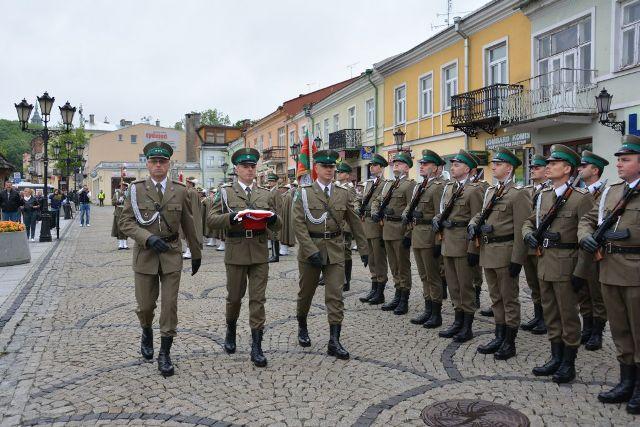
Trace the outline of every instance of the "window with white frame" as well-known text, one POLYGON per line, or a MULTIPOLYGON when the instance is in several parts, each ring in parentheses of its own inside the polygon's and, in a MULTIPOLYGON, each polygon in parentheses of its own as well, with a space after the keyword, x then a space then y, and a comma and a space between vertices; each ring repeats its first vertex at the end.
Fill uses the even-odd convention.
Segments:
POLYGON ((314 139, 315 137, 322 138, 321 129, 321 127, 319 123, 316 123, 315 126, 314 135, 314 139))
POLYGON ((506 40, 496 45, 489 47, 485 52, 485 60, 486 68, 485 72, 486 80, 486 85, 488 86, 496 84, 508 84, 507 45, 506 40))
POLYGON ((264 140, 263 135, 260 135, 258 143, 257 151, 262 152, 264 148, 264 140))
POLYGON ((291 146, 297 142, 295 138, 295 130, 291 130, 289 133, 289 145, 291 146))
POLYGON ((328 142, 329 140, 330 126, 328 117, 323 120, 323 126, 324 130, 323 135, 323 140, 328 142))
POLYGON ((420 78, 419 83, 420 96, 419 99, 419 105, 420 113, 421 117, 430 116, 433 112, 433 78, 432 74, 429 74, 420 78))
POLYGON ((214 187, 215 179, 213 178, 208 178, 208 188, 210 188, 214 187))
POLYGON ((284 147, 286 144, 285 128, 283 127, 282 127, 278 129, 278 146, 280 147, 284 147))
POLYGON ((206 160, 206 164, 207 168, 213 168, 215 165, 215 157, 213 156, 208 156, 206 160))
POLYGON ((348 128, 351 129, 355 129, 356 127, 356 108, 355 106, 348 108, 348 128))
POLYGON ((272 136, 271 132, 268 132, 268 146, 269 148, 273 147, 272 142, 272 136))
POLYGON ((406 87, 407 86, 403 85, 395 89, 395 93, 394 97, 395 101, 395 124, 400 124, 405 123, 406 119, 406 87))
POLYGON ((369 129, 373 129, 375 126, 375 103, 373 98, 370 99, 369 99, 365 102, 366 120, 366 128, 369 129))
POLYGON ((450 109, 452 104, 452 97, 457 94, 458 86, 458 69, 457 64, 453 64, 446 67, 442 69, 442 81, 443 103, 443 109, 446 110, 450 109))
POLYGON ((334 114, 333 117, 333 131, 335 132, 339 130, 340 124, 339 114, 334 114))
POLYGON ((625 2, 620 4, 621 20, 621 41, 620 68, 626 68, 640 64, 640 0, 634 0, 625 2))

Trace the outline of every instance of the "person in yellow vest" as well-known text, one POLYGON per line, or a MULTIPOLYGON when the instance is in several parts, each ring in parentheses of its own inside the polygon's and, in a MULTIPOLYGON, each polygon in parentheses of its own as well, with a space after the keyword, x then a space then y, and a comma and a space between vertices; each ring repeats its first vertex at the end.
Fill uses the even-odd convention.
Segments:
POLYGON ((106 197, 106 195, 102 189, 101 189, 97 196, 97 197, 99 201, 99 206, 102 207, 104 206, 104 201, 106 197))

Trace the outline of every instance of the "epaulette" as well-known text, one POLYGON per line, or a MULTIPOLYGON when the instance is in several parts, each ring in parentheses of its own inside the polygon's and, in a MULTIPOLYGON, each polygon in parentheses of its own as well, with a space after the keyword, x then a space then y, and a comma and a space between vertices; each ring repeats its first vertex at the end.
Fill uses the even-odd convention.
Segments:
POLYGON ((577 187, 573 189, 581 194, 585 194, 590 193, 588 189, 589 188, 579 188, 577 187))
POLYGON ((352 187, 349 187, 349 184, 346 184, 335 182, 336 187, 337 187, 348 190, 354 187, 350 186, 352 187))
POLYGON ((480 186, 480 183, 476 182, 472 182, 465 185, 469 185, 473 187, 476 187, 480 186))
POLYGON ((554 190, 554 188, 552 187, 547 187, 543 189, 542 192, 545 192, 554 190))
POLYGON ((444 186, 453 185, 454 183, 454 181, 448 181, 444 182, 444 181, 442 182, 446 185, 444 186))
POLYGON ((260 185, 256 185, 256 187, 264 190, 270 191, 272 190, 268 188, 260 185))
POLYGON ((234 184, 230 183, 224 183, 226 184, 222 184, 221 187, 230 187, 234 184))
POLYGON ((145 179, 141 179, 134 181, 133 184, 143 183, 147 180, 145 179))
POLYGON ((625 181, 619 181, 621 182, 616 182, 616 183, 608 185, 611 187, 622 185, 625 185, 626 183, 625 181))
POLYGON ((527 185, 521 188, 527 188, 525 189, 534 188, 533 184, 528 184, 530 185, 527 185))
POLYGON ((186 187, 186 184, 183 183, 179 181, 173 180, 170 181, 174 184, 178 184, 184 187, 186 187))
POLYGON ((306 188, 310 187, 313 185, 311 184, 304 184, 302 185, 301 186, 301 187, 306 188))

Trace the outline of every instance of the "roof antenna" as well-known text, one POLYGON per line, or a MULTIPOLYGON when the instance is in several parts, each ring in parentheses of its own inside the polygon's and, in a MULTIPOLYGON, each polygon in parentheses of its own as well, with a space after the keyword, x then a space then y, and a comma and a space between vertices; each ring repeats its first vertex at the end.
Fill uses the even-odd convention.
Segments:
MULTIPOLYGON (((435 15, 439 18, 444 17, 444 24, 434 25, 432 22, 431 27, 431 31, 436 29, 449 27, 453 24, 452 17, 454 15, 453 8, 453 0, 446 0, 447 4, 447 13, 439 13, 435 15)), ((467 14, 470 11, 463 11, 459 12, 456 12, 455 15, 460 16, 467 14)))
POLYGON ((358 64, 360 62, 357 62, 350 64, 346 66, 350 71, 350 78, 353 78, 353 70, 354 66, 358 64))

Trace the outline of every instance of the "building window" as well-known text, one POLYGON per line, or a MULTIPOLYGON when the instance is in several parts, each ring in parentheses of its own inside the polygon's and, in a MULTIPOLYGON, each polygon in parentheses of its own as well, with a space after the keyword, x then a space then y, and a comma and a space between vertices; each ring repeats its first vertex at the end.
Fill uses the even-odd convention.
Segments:
POLYGON ((316 123, 315 126, 314 137, 322 138, 321 129, 321 127, 319 123, 316 123))
POLYGON ((621 4, 621 9, 621 48, 620 68, 626 68, 640 64, 640 1, 637 0, 621 4))
POLYGON ((146 163, 147 159, 145 154, 139 154, 139 160, 137 160, 141 163, 146 163))
POLYGON ((507 72, 508 68, 507 57, 507 43, 505 41, 491 47, 486 50, 485 55, 485 60, 486 68, 485 72, 486 80, 486 85, 488 86, 496 84, 507 84, 508 82, 507 72))
POLYGON ((457 94, 458 84, 458 77, 457 64, 453 64, 446 67, 442 70, 443 92, 443 109, 448 111, 451 107, 452 103, 452 97, 457 94))
POLYGON ((335 132, 339 130, 340 125, 339 114, 334 114, 333 119, 333 131, 335 132))
POLYGON ((213 178, 208 178, 208 188, 210 189, 214 187, 215 179, 213 178))
POLYGON ((272 136, 271 132, 268 132, 268 148, 269 148, 273 147, 272 140, 272 136))
POLYGON ((213 156, 208 156, 206 160, 206 166, 207 168, 211 168, 215 167, 215 157, 213 156))
POLYGON ((406 119, 406 87, 407 86, 403 85, 395 89, 395 124, 400 124, 405 123, 406 119))
POLYGON ((370 99, 369 99, 365 102, 366 120, 366 128, 369 129, 373 129, 375 126, 375 103, 373 98, 370 99))
POLYGON ((260 135, 257 148, 256 149, 260 152, 262 152, 264 148, 264 140, 263 135, 260 135))
POLYGON ((295 130, 291 130, 289 133, 289 145, 291 146, 297 142, 295 136, 295 130))
POLYGON ((355 129, 356 127, 356 107, 354 106, 348 109, 348 128, 351 129, 355 129))
POLYGON ((133 144, 137 143, 137 135, 133 134, 131 135, 130 136, 130 140, 131 144, 133 144))
POLYGON ((122 134, 118 134, 118 141, 121 142, 123 141, 123 136, 122 134))
POLYGON ((286 143, 285 129, 286 128, 282 127, 278 129, 278 146, 280 147, 284 147, 286 143))
POLYGON ((419 84, 420 94, 419 103, 421 117, 430 116, 433 112, 433 78, 432 73, 428 75, 420 78, 419 84))
POLYGON ((323 140, 327 142, 328 142, 329 138, 330 129, 329 120, 330 119, 326 118, 323 121, 323 140))

